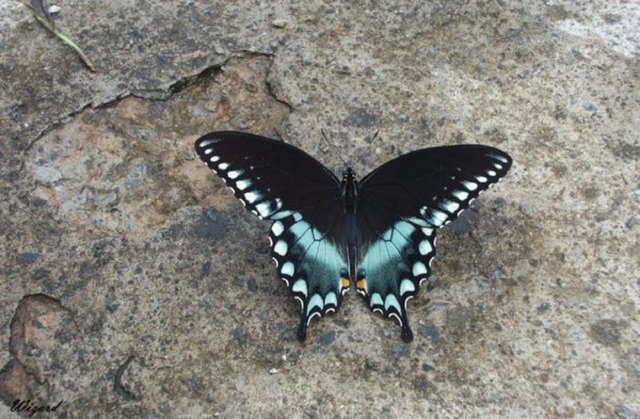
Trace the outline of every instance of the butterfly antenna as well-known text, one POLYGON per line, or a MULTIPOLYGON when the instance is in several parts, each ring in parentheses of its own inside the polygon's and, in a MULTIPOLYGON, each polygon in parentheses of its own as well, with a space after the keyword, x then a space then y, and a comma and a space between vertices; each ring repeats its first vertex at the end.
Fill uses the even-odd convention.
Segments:
POLYGON ((369 142, 371 143, 371 142, 375 141, 378 136, 380 130, 378 129, 371 138, 369 142))
POLYGON ((341 154, 338 149, 327 137, 323 129, 321 128, 322 137, 339 158, 342 162, 344 164, 345 168, 348 167, 348 164, 341 154))

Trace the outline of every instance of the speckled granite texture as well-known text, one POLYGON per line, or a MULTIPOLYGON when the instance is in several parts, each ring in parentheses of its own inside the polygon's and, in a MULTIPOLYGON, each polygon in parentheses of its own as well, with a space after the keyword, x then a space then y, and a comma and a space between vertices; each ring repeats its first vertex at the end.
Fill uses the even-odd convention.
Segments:
POLYGON ((63 404, 40 417, 359 417, 561 416, 637 418, 640 413, 640 139, 640 6, 638 2, 496 1, 411 2, 288 2, 166 1, 60 2, 55 24, 82 46, 99 70, 91 74, 70 50, 45 31, 18 1, 0 0, 0 247, 0 381, 0 417, 20 417, 10 409, 15 399, 31 399, 33 406, 63 404), (200 134, 219 129, 245 130, 282 139, 302 148, 338 172, 343 164, 321 138, 321 127, 360 176, 397 155, 418 148, 451 143, 482 143, 503 148, 515 158, 512 171, 499 185, 483 195, 462 219, 440 232, 433 290, 410 301, 410 311, 417 338, 411 344, 401 342, 397 325, 373 315, 352 290, 337 314, 312 324, 305 345, 296 342, 297 306, 274 271, 267 245, 268 225, 252 217, 196 158, 192 143, 200 134))

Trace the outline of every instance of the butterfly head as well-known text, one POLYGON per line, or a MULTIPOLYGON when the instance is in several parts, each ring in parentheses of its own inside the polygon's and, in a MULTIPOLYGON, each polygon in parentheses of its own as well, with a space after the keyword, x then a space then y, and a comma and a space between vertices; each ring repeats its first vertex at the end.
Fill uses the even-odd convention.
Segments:
POLYGON ((347 167, 347 168, 343 173, 342 181, 343 185, 347 183, 351 183, 355 184, 357 181, 355 172, 349 167, 347 167))

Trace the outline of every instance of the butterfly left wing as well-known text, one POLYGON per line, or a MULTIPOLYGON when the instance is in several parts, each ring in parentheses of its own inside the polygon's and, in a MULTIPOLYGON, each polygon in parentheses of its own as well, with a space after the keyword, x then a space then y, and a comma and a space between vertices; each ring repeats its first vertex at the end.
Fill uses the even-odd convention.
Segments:
POLYGON ((510 168, 512 160, 506 153, 492 147, 477 145, 459 145, 418 150, 388 162, 361 180, 357 202, 360 251, 358 262, 358 292, 365 296, 371 310, 397 319, 402 327, 401 337, 405 341, 411 341, 413 337, 407 314, 407 301, 419 292, 420 285, 430 274, 430 264, 436 252, 436 230, 456 218, 484 190, 504 176, 510 168))
POLYGON ((273 221, 270 232, 271 252, 281 277, 286 283, 290 292, 301 303, 301 316, 297 339, 304 340, 310 319, 336 310, 349 284, 345 274, 347 265, 346 259, 340 250, 341 208, 339 199, 340 183, 331 172, 316 160, 299 149, 282 142, 246 133, 226 131, 210 133, 197 140, 195 145, 198 155, 217 175, 221 177, 247 209, 261 218, 273 221))

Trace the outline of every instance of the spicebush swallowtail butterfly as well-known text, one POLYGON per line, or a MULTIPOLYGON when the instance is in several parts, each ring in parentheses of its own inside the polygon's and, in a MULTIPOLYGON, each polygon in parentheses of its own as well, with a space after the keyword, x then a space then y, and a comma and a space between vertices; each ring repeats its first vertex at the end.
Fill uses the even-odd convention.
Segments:
POLYGON ((512 163, 510 156, 498 149, 481 145, 454 145, 417 150, 385 163, 358 182, 353 169, 347 168, 341 180, 322 164, 298 148, 279 141, 246 133, 226 131, 209 133, 196 141, 195 147, 199 156, 232 190, 245 207, 260 218, 272 221, 270 232, 271 253, 280 276, 286 283, 290 292, 301 304, 301 316, 297 337, 303 342, 311 319, 336 310, 353 282, 371 310, 396 319, 402 325, 401 337, 407 343, 413 339, 407 313, 407 301, 418 293, 421 282, 431 274, 430 265, 436 253, 436 230, 455 219, 479 194, 506 174, 512 163))

